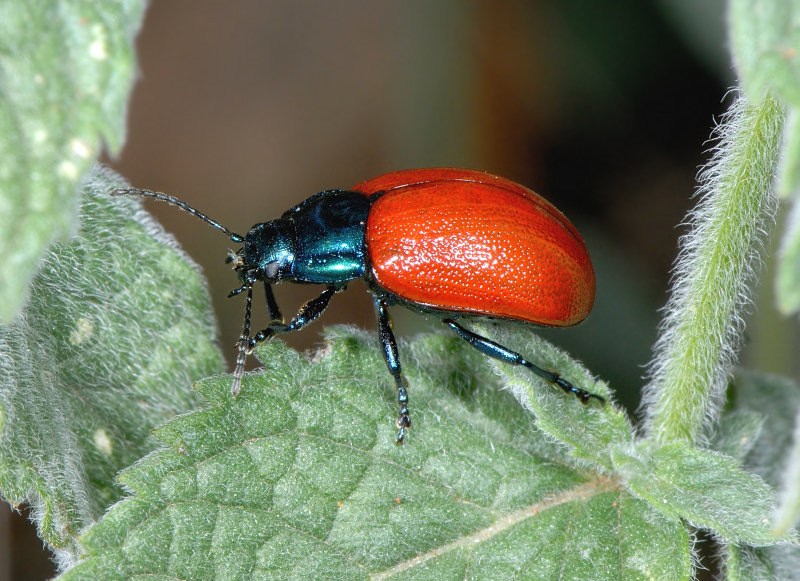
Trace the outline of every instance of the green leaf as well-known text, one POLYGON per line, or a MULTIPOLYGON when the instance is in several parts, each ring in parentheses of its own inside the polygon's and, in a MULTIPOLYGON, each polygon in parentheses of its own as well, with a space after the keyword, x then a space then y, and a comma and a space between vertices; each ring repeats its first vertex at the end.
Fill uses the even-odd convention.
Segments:
POLYGON ((727 541, 747 543, 755 545, 768 545, 787 540, 787 535, 774 536, 770 520, 774 509, 774 495, 772 489, 758 477, 743 470, 737 460, 719 453, 691 447, 681 443, 658 446, 649 442, 640 442, 634 455, 618 455, 616 459, 618 468, 626 483, 634 493, 649 501, 653 507, 669 518, 685 520, 698 527, 714 531, 727 541))
POLYGON ((765 418, 759 413, 743 410, 734 410, 723 415, 713 434, 713 439, 710 447, 741 462, 743 462, 748 453, 753 449, 760 434, 765 418))
POLYGON ((775 534, 784 534, 800 520, 800 415, 796 415, 795 420, 795 425, 793 433, 793 443, 785 463, 785 470, 779 503, 776 512, 774 530, 775 534))
POLYGON ((729 546, 726 564, 727 581, 796 581, 797 573, 800 569, 800 552, 796 546, 785 545, 755 548, 734 546, 729 546))
MULTIPOLYGON (((779 487, 784 498, 800 485, 796 480, 790 481, 783 469, 792 446, 795 417, 800 407, 800 390, 795 382, 783 377, 750 371, 740 370, 734 379, 732 391, 732 409, 724 415, 721 422, 723 426, 731 423, 730 419, 745 416, 752 416, 764 418, 754 435, 749 429, 742 432, 742 437, 748 440, 744 463, 747 468, 758 474, 774 487, 779 487)), ((800 546, 788 544, 784 545, 754 548, 732 545, 728 547, 726 567, 730 581, 782 580, 793 581, 800 569, 800 546)), ((777 513, 769 515, 774 533, 782 534, 787 531, 774 529, 775 517, 781 514, 780 509, 777 513)))
POLYGON ((731 49, 741 84, 747 97, 754 103, 759 103, 767 92, 773 92, 783 101, 794 106, 800 105, 800 27, 800 5, 794 0, 731 0, 730 5, 730 24, 729 28, 731 49))
POLYGON ((777 97, 786 112, 786 121, 782 141, 782 158, 778 174, 777 188, 782 197, 792 198, 792 208, 781 241, 776 276, 776 299, 779 310, 786 315, 800 312, 800 211, 797 200, 800 195, 800 106, 800 5, 794 0, 733 0, 730 4, 730 31, 731 47, 743 90, 754 103, 759 103, 768 92, 777 97))
POLYGON ((148 431, 175 413, 191 408, 197 399, 190 389, 192 380, 222 370, 222 358, 214 343, 216 332, 206 287, 197 269, 135 201, 110 198, 109 191, 125 183, 109 171, 97 171, 85 190, 78 235, 70 243, 55 243, 32 283, 29 304, 14 324, 0 326, 0 492, 11 504, 31 503, 42 539, 54 547, 66 549, 58 557, 68 561, 74 536, 120 497, 121 490, 113 484, 116 473, 155 447, 148 431))
POLYGON ((790 208, 786 217, 777 258, 777 270, 775 280, 775 289, 776 303, 780 312, 785 315, 790 315, 800 312, 800 196, 789 199, 790 208))
POLYGON ((780 196, 784 198, 800 196, 800 109, 796 106, 788 106, 787 111, 787 116, 782 145, 782 157, 779 169, 776 189, 780 196))
POLYGON ((0 4, 0 257, 0 322, 11 322, 27 297, 29 282, 38 269, 45 251, 52 241, 66 239, 75 232, 78 202, 76 194, 78 182, 97 157, 102 139, 115 152, 122 146, 124 132, 124 111, 134 72, 133 39, 138 30, 145 5, 144 0, 115 0, 100 2, 69 0, 17 2, 6 0, 0 4))
POLYGON ((569 445, 574 457, 591 461, 606 468, 612 468, 611 449, 632 445, 634 430, 623 410, 615 407, 607 384, 597 380, 578 362, 531 332, 529 327, 522 325, 517 326, 510 324, 497 325, 489 322, 483 322, 475 325, 486 336, 520 353, 545 369, 557 370, 560 375, 574 385, 609 400, 603 407, 591 399, 586 406, 576 405, 577 399, 571 396, 565 397, 561 390, 534 375, 527 369, 492 360, 490 364, 502 378, 504 387, 513 393, 522 405, 534 413, 536 425, 544 432, 569 445))
POLYGON ((737 374, 735 384, 735 408, 737 412, 756 413, 768 418, 755 441, 747 459, 747 464, 779 490, 779 504, 773 517, 775 534, 784 534, 794 525, 800 513, 800 387, 792 380, 778 376, 743 371, 737 374))
POLYGON ((762 477, 767 483, 776 488, 780 487, 783 477, 783 465, 792 447, 795 418, 800 409, 800 389, 794 381, 784 377, 751 371, 739 370, 734 378, 732 394, 733 412, 756 414, 769 420, 764 421, 751 448, 744 461, 746 467, 762 477))
MULTIPOLYGON (((267 369, 245 376, 239 397, 230 397, 230 377, 205 380, 197 386, 208 401, 207 409, 176 417, 155 432, 169 448, 153 453, 120 476, 133 495, 111 509, 82 539, 87 558, 61 577, 65 580, 171 578, 194 579, 354 579, 390 577, 452 579, 550 578, 581 579, 689 579, 691 571, 690 540, 684 525, 670 521, 620 488, 616 481, 586 468, 587 463, 573 460, 565 448, 534 427, 531 416, 500 385, 485 357, 452 335, 431 335, 400 345, 409 381, 413 428, 405 446, 395 444, 396 395, 374 335, 341 328, 328 331, 328 345, 307 361, 274 339, 256 350, 267 369)), ((586 417, 591 411, 548 385, 547 390, 586 417)))

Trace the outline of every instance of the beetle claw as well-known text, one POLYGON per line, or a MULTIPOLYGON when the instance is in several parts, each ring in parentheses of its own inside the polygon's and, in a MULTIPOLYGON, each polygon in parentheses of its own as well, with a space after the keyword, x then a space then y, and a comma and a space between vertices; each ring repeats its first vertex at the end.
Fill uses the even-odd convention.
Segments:
POLYGON ((605 405, 606 401, 603 397, 574 386, 568 381, 557 375, 553 382, 555 385, 563 390, 567 393, 572 393, 579 400, 581 404, 586 405, 594 398, 600 402, 601 407, 605 405))
POLYGON ((399 429, 396 440, 396 443, 402 445, 405 441, 405 437, 408 430, 411 426, 411 422, 408 413, 408 409, 404 408, 405 411, 402 409, 396 421, 396 425, 399 429))

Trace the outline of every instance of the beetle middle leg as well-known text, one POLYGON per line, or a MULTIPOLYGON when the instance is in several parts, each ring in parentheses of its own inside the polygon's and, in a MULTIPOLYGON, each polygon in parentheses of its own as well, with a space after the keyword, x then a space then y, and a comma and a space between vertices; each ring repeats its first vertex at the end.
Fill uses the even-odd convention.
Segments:
POLYGON ((545 370, 526 360, 518 353, 509 349, 498 343, 471 331, 456 323, 453 319, 445 318, 442 322, 450 327, 458 336, 484 354, 501 361, 514 365, 520 365, 526 367, 545 380, 561 389, 565 392, 574 394, 582 404, 587 404, 591 398, 597 399, 601 404, 605 404, 605 398, 574 386, 557 373, 545 370))
POLYGON ((408 385, 402 373, 395 336, 393 332, 386 302, 376 297, 375 302, 378 319, 378 330, 384 356, 388 368, 395 381, 398 397, 399 412, 396 424, 399 430, 397 436, 397 444, 403 444, 406 434, 411 425, 408 406, 408 385))

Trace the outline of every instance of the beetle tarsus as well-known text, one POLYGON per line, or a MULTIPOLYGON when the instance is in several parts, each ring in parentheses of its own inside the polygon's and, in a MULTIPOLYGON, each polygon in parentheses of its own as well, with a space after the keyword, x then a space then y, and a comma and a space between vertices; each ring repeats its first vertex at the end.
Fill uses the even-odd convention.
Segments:
POLYGON ((251 315, 252 309, 252 283, 241 288, 239 291, 247 290, 246 301, 245 316, 243 326, 243 330, 237 345, 237 356, 234 371, 234 378, 231 390, 232 396, 236 397, 240 390, 241 382, 244 372, 244 367, 247 355, 250 338, 251 315))
POLYGON ((556 374, 554 374, 556 378, 552 383, 566 392, 574 394, 583 405, 587 405, 592 398, 598 400, 603 407, 606 402, 605 398, 596 394, 588 392, 580 388, 574 386, 569 382, 556 374))
POLYGON ((237 343, 238 351, 233 375, 234 377, 231 389, 231 393, 233 397, 237 396, 240 390, 241 382, 244 372, 244 366, 247 354, 246 346, 248 339, 244 334, 237 343))
POLYGON ((401 377, 402 381, 398 388, 398 395, 399 413, 396 424, 399 429, 397 437, 397 444, 404 444, 405 435, 411 426, 411 422, 409 414, 408 401, 407 384, 404 378, 401 377))

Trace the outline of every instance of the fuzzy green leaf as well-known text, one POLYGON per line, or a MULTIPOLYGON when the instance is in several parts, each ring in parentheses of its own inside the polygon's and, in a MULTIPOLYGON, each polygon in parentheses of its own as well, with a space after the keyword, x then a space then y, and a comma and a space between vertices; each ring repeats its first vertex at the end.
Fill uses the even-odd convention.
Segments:
POLYGON ((800 552, 796 546, 784 545, 756 548, 733 545, 728 548, 726 567, 726 580, 731 581, 796 581, 797 573, 800 569, 800 552))
POLYGON ((134 72, 133 39, 138 30, 145 4, 144 0, 115 0, 104 2, 88 2, 77 0, 34 0, 22 3, 7 0, 0 3, 0 256, 0 322, 11 322, 27 297, 29 282, 38 269, 45 251, 53 240, 65 240, 75 232, 78 202, 76 194, 78 182, 97 157, 102 140, 115 152, 121 147, 124 134, 124 111, 134 72))
MULTIPOLYGON (((746 458, 747 465, 780 491, 778 506, 773 518, 774 534, 785 534, 796 522, 800 513, 800 468, 800 425, 800 387, 792 380, 778 376, 742 371, 736 375, 734 395, 735 410, 740 413, 744 411, 768 417, 753 444, 752 449, 746 458)), ((800 549, 795 548, 800 558, 800 549)))
POLYGON ((750 371, 739 370, 735 376, 732 394, 733 413, 744 413, 755 414, 768 419, 764 421, 744 461, 745 466, 759 475, 773 487, 779 488, 783 479, 783 466, 792 446, 795 418, 800 408, 800 389, 794 381, 784 377, 750 371))
POLYGON ((743 462, 748 453, 753 449, 759 437, 765 418, 759 413, 743 410, 735 410, 725 414, 721 419, 713 435, 713 440, 710 447, 741 462, 743 462))
POLYGON ((796 106, 788 106, 787 111, 787 118, 783 137, 782 154, 776 189, 779 195, 784 198, 793 197, 800 197, 800 109, 796 106))
POLYGON ((776 511, 774 530, 775 534, 784 534, 800 520, 800 413, 795 418, 795 424, 793 432, 793 443, 785 463, 785 470, 782 487, 780 501, 776 511))
POLYGON ((690 447, 681 443, 658 446, 649 442, 642 442, 637 447, 636 457, 619 455, 616 459, 619 470, 631 490, 649 501, 653 507, 669 518, 686 520, 698 527, 712 530, 728 541, 749 543, 755 545, 768 545, 787 540, 787 536, 775 537, 770 521, 774 507, 774 495, 772 489, 758 477, 743 470, 737 460, 719 453, 690 447))
POLYGON ((785 222, 780 244, 780 248, 776 270, 775 287, 776 304, 780 312, 785 315, 791 315, 800 312, 800 195, 789 200, 790 207, 785 222))
MULTIPOLYGON (((721 418, 723 425, 729 423, 729 418, 744 414, 770 419, 762 422, 752 441, 748 443, 748 450, 744 462, 746 467, 753 470, 773 486, 781 489, 779 507, 775 515, 770 515, 774 533, 783 534, 789 529, 775 529, 775 519, 791 520, 791 513, 786 509, 792 503, 785 500, 797 494, 800 483, 784 470, 793 442, 794 422, 800 408, 800 390, 795 382, 783 377, 748 371, 739 371, 735 377, 732 402, 733 410, 721 418)), ((788 544, 784 545, 754 548, 729 545, 726 563, 728 578, 734 581, 794 581, 800 568, 800 546, 788 544)))
MULTIPOLYGON (((690 541, 684 525, 670 521, 620 488, 615 481, 578 465, 565 448, 533 426, 532 417, 508 393, 498 389, 500 381, 484 357, 452 335, 431 335, 400 346, 409 380, 413 428, 405 446, 395 444, 396 394, 373 335, 342 329, 328 330, 328 346, 307 361, 276 340, 258 348, 256 355, 268 365, 265 370, 245 376, 239 397, 230 397, 230 378, 209 379, 197 386, 209 402, 206 410, 176 417, 155 432, 168 448, 152 454, 121 475, 122 482, 135 493, 112 509, 81 538, 88 557, 64 575, 63 580, 171 578, 194 579, 358 579, 375 578, 498 579, 510 577, 584 579, 689 579, 691 570, 690 541)), ((544 387, 584 417, 593 412, 548 386, 544 387)))
POLYGON ((189 409, 197 399, 190 389, 191 381, 221 370, 222 358, 214 343, 216 333, 206 287, 197 269, 133 200, 110 198, 109 191, 125 184, 111 172, 99 171, 87 186, 80 214, 81 227, 71 242, 54 244, 32 283, 29 304, 13 324, 0 326, 0 492, 11 504, 31 503, 42 538, 53 547, 66 549, 59 557, 69 562, 70 544, 81 529, 98 518, 121 494, 114 481, 117 472, 154 448, 149 430, 177 412, 189 409))
POLYGON ((730 5, 730 29, 731 47, 744 92, 754 102, 758 104, 767 93, 774 95, 785 109, 787 118, 783 134, 782 155, 777 189, 785 197, 793 197, 792 209, 781 240, 776 276, 776 298, 779 310, 785 314, 794 314, 800 311, 800 213, 797 200, 800 195, 800 108, 800 5, 794 0, 733 0, 730 5))
POLYGON ((774 93, 784 102, 796 106, 800 105, 800 22, 800 5, 794 0, 731 0, 730 5, 730 24, 729 28, 731 48, 741 84, 748 98, 758 104, 768 92, 774 93))
MULTIPOLYGON (((577 400, 571 396, 565 397, 562 391, 534 375, 526 369, 491 360, 491 364, 503 380, 503 386, 512 392, 522 405, 534 413, 536 425, 544 432, 569 445, 574 457, 591 461, 609 469, 614 466, 610 455, 612 448, 632 446, 634 430, 623 410, 614 406, 611 400, 604 407, 591 399, 586 406, 574 405, 577 400)), ((607 386, 593 377, 582 365, 537 336, 523 325, 516 329, 512 324, 496 325, 486 321, 476 325, 482 334, 529 357, 535 356, 536 363, 543 368, 555 370, 572 384, 609 400, 611 395, 607 386)))

